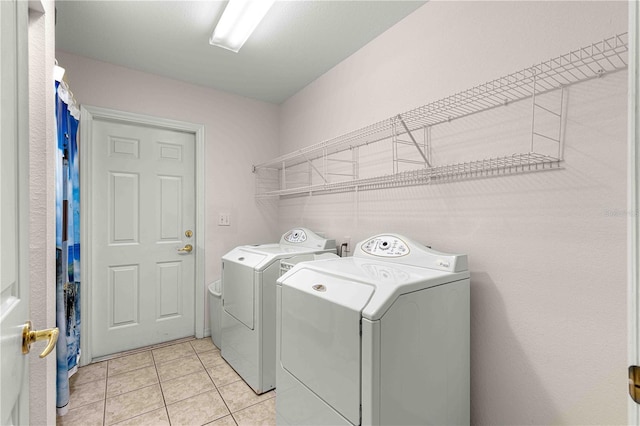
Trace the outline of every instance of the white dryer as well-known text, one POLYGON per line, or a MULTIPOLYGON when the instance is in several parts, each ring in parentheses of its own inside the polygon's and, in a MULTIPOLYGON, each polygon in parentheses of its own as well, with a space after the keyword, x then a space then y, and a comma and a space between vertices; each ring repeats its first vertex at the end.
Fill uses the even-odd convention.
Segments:
POLYGON ((224 358, 256 393, 262 393, 275 388, 276 304, 276 280, 280 275, 280 260, 305 254, 320 253, 336 253, 335 240, 326 239, 305 228, 297 228, 289 231, 282 236, 279 243, 269 244, 240 246, 230 251, 222 257, 222 304, 221 353, 224 358))
POLYGON ((278 312, 277 379, 276 417, 278 425, 437 425, 470 424, 470 292, 467 256, 440 253, 394 233, 374 236, 358 244, 352 257, 298 263, 278 280, 277 291, 278 312))

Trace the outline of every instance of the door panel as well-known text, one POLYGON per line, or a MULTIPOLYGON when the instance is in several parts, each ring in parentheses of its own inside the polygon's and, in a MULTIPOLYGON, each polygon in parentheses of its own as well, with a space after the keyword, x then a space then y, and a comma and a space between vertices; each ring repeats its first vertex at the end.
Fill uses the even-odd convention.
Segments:
POLYGON ((139 289, 138 278, 139 273, 137 265, 109 267, 109 295, 108 299, 110 307, 109 311, 110 315, 109 327, 113 328, 127 325, 139 323, 138 300, 139 289))
POLYGON ((27 167, 28 131, 26 118, 28 113, 26 81, 27 73, 26 51, 27 31, 27 2, 15 1, 0 1, 0 98, 0 311, 0 424, 28 424, 29 399, 28 378, 28 358, 22 354, 22 328, 28 318, 28 292, 26 247, 21 243, 27 240, 26 224, 28 187, 25 171, 27 167))
POLYGON ((130 173, 109 173, 109 200, 111 208, 108 213, 108 224, 110 231, 110 242, 112 245, 121 244, 130 244, 139 242, 139 236, 138 225, 140 222, 140 216, 138 212, 138 207, 140 204, 138 196, 140 192, 138 175, 130 173))
POLYGON ((181 315, 182 309, 182 295, 180 291, 183 284, 181 279, 182 277, 182 266, 181 262, 168 262, 158 265, 158 271, 157 276, 159 277, 158 284, 158 305, 157 318, 160 319, 176 317, 181 315))
POLYGON ((139 233, 138 224, 140 223, 139 210, 139 177, 137 174, 127 173, 109 172, 109 204, 111 208, 108 212, 108 225, 110 229, 110 245, 139 243, 139 233))
POLYGON ((159 206, 158 210, 160 215, 160 224, 159 229, 160 233, 158 239, 164 241, 174 241, 179 240, 182 232, 182 219, 181 214, 183 209, 181 188, 184 186, 181 177, 167 176, 158 176, 159 192, 159 206))
POLYGON ((93 285, 92 302, 92 356, 96 357, 183 337, 194 335, 195 285, 195 257, 193 252, 177 251, 188 243, 195 245, 184 233, 188 230, 195 230, 195 200, 194 161, 195 135, 183 132, 95 119, 92 130, 91 171, 92 182, 91 211, 93 261, 92 270, 93 285))

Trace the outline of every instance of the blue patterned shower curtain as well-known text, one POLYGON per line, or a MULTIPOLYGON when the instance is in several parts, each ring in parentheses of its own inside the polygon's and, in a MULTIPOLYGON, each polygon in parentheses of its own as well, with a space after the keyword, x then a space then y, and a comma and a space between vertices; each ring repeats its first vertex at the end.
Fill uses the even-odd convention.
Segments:
POLYGON ((80 263, 80 241, 79 174, 77 136, 79 120, 79 111, 65 81, 55 81, 56 99, 56 119, 57 141, 56 174, 56 291, 57 325, 60 331, 57 347, 57 407, 59 415, 64 415, 68 411, 69 393, 69 377, 77 371, 77 366, 80 355, 80 296, 81 292, 80 263))

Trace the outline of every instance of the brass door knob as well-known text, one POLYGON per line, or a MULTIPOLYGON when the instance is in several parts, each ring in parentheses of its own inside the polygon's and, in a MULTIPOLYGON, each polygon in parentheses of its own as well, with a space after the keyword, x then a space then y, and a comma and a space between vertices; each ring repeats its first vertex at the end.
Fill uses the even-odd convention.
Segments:
POLYGON ((48 340, 48 344, 39 356, 41 358, 46 357, 55 347, 59 334, 59 330, 57 327, 43 330, 32 330, 32 325, 31 321, 27 321, 23 327, 22 351, 23 354, 28 354, 30 351, 31 344, 40 340, 48 340))
POLYGON ((191 244, 187 244, 182 248, 178 249, 177 251, 183 253, 189 253, 193 250, 193 246, 191 244))

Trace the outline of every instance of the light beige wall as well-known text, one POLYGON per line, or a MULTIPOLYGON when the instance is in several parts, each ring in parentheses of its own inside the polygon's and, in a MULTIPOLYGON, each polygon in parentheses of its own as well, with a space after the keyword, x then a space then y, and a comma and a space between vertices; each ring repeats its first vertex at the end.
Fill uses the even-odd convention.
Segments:
POLYGON ((237 245, 273 241, 277 236, 277 206, 262 206, 257 204, 254 198, 254 179, 251 166, 266 160, 277 153, 278 123, 277 119, 278 107, 274 105, 117 66, 61 51, 56 51, 58 63, 65 68, 71 89, 79 103, 200 124, 205 124, 205 245, 205 285, 220 277, 221 256, 237 245), (230 213, 231 226, 225 227, 216 226, 219 212, 230 213))
MULTIPOLYGON (((55 139, 53 75, 55 40, 54 1, 43 1, 45 14, 30 11, 29 24, 29 98, 30 164, 29 181, 30 201, 29 241, 30 253, 30 318, 36 329, 56 327, 56 305, 55 226, 55 139)), ((34 425, 55 424, 56 406, 56 360, 55 351, 45 359, 40 359, 38 355, 43 347, 39 344, 30 354, 30 423, 34 425)))
MULTIPOLYGON (((437 185, 287 199, 279 201, 279 231, 298 225, 322 230, 339 241, 348 235, 354 243, 379 232, 399 232, 444 251, 460 252, 469 254, 472 292, 471 383, 472 424, 626 424, 626 71, 571 87, 568 92, 564 169, 559 171, 454 182, 437 185)), ((627 2, 481 2, 431 1, 281 105, 280 126, 281 154, 334 137, 618 33, 627 29, 627 2)), ((507 144, 513 135, 513 153, 529 150, 522 138, 531 121, 514 115, 523 105, 517 104, 455 123, 455 134, 443 129, 450 146, 434 137, 434 155, 446 156, 451 148, 469 160, 490 157, 494 139, 507 144), (501 124, 501 116, 513 121, 501 124)))

